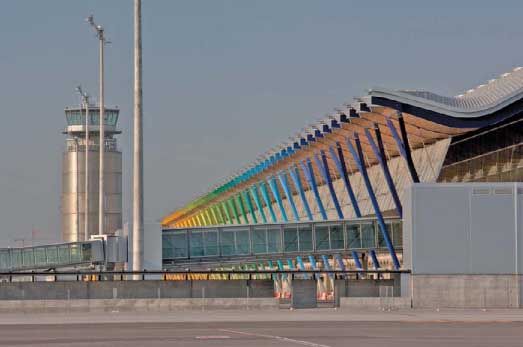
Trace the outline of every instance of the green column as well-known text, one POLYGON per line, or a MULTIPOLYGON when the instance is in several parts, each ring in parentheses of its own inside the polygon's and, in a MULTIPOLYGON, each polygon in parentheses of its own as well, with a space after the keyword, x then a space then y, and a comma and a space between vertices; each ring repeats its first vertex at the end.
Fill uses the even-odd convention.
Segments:
POLYGON ((233 224, 233 222, 231 218, 229 210, 226 204, 226 202, 222 201, 221 204, 220 203, 222 209, 224 210, 226 218, 228 223, 233 224))
POLYGON ((236 197, 240 208, 241 213, 243 217, 245 224, 249 224, 249 220, 248 220, 244 205, 242 199, 241 195, 239 193, 236 197))
POLYGON ((237 224, 241 224, 241 222, 238 213, 236 205, 234 201, 234 198, 230 198, 232 199, 228 200, 229 203, 233 212, 235 218, 237 222, 237 224))

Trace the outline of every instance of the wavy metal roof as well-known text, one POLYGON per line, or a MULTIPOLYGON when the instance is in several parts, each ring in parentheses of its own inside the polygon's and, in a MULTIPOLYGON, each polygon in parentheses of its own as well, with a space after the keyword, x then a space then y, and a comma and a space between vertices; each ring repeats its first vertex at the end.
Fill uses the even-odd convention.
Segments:
POLYGON ((499 77, 457 96, 443 96, 427 91, 393 90, 382 88, 374 88, 368 92, 370 97, 381 97, 389 99, 393 99, 399 102, 426 109, 453 117, 466 118, 482 117, 493 113, 507 106, 523 97, 523 68, 517 67, 512 72, 504 73, 499 77))

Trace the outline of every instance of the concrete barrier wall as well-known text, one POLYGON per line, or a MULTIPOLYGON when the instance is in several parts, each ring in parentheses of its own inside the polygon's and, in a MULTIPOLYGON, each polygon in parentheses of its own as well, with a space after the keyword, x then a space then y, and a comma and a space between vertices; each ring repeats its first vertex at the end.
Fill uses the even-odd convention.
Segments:
POLYGON ((271 298, 208 298, 206 299, 198 298, 177 299, 114 299, 48 300, 0 300, 0 313, 51 313, 56 312, 67 313, 78 312, 76 313, 97 312, 165 312, 191 310, 279 310, 279 303, 277 299, 271 298))
POLYGON ((517 275, 411 275, 413 308, 516 308, 523 307, 521 300, 523 292, 523 276, 517 275))
POLYGON ((200 281, 137 281, 65 282, 17 282, 0 284, 0 301, 5 300, 71 300, 94 299, 152 299, 177 298, 272 298, 274 290, 273 280, 207 280, 200 281))

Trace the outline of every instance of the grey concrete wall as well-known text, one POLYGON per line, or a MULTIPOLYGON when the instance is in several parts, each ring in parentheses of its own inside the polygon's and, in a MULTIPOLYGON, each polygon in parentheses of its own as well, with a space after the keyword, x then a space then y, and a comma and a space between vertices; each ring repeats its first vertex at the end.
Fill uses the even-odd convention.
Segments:
POLYGON ((296 279, 292 281, 292 308, 317 308, 317 280, 306 280, 296 279))
POLYGON ((369 297, 392 296, 400 296, 401 294, 399 281, 392 280, 367 280, 335 280, 335 292, 338 297, 369 297))
POLYGON ((414 308, 516 308, 523 307, 521 300, 521 290, 523 282, 523 276, 519 275, 414 275, 411 277, 412 283, 412 303, 414 308))
POLYGON ((46 313, 59 312, 63 313, 110 312, 165 312, 195 310, 225 310, 229 309, 234 310, 274 310, 279 309, 279 304, 277 299, 271 298, 210 298, 206 299, 196 298, 181 298, 177 299, 92 299, 88 300, 84 299, 78 300, 0 300, 0 313, 46 313))
POLYGON ((273 298, 274 287, 273 280, 233 280, 229 281, 223 280, 203 280, 201 281, 129 281, 73 282, 17 282, 0 284, 0 300, 66 300, 89 299, 150 299, 173 298, 258 298, 273 298))

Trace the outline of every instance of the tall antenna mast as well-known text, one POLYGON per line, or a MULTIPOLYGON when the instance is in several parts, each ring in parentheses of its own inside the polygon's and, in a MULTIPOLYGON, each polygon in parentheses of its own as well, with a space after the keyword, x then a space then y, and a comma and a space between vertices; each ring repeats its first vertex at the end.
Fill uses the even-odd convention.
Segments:
POLYGON ((105 116, 104 93, 104 47, 107 42, 104 36, 104 30, 101 25, 97 25, 94 21, 93 15, 90 15, 86 20, 95 31, 99 40, 99 92, 100 94, 99 99, 100 103, 99 108, 99 129, 100 133, 99 146, 99 227, 98 234, 101 235, 105 233, 104 227, 105 221, 105 212, 104 167, 105 138, 104 125, 105 116))
POLYGON ((81 85, 76 88, 82 99, 82 106, 85 107, 85 138, 84 142, 85 154, 85 172, 84 183, 85 187, 84 198, 84 238, 85 241, 89 240, 89 175, 89 154, 90 140, 89 127, 90 123, 89 108, 89 95, 81 89, 81 85))

